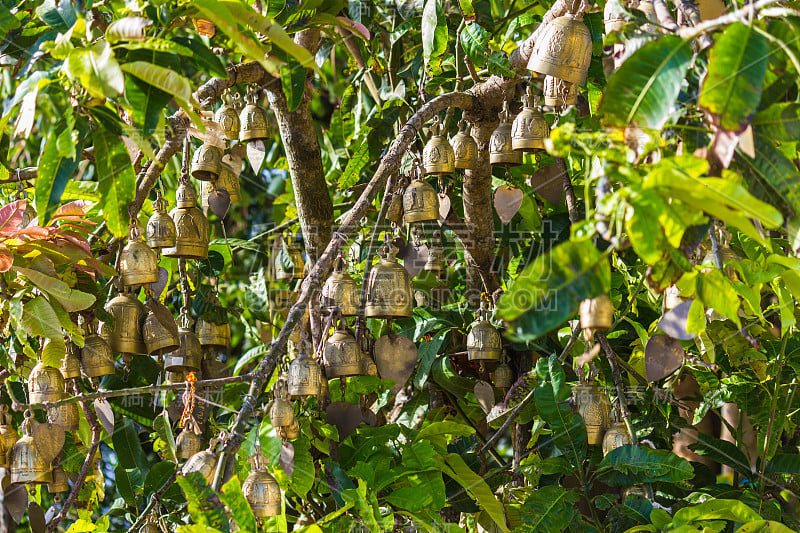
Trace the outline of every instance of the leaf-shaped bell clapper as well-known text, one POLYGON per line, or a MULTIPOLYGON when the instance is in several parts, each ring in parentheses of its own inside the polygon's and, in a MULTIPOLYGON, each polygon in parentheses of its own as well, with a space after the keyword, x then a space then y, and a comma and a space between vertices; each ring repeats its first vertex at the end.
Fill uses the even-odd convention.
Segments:
POLYGON ((81 361, 76 348, 71 345, 67 348, 65 356, 62 360, 62 364, 59 370, 65 380, 76 379, 81 377, 81 361))
POLYGON ((578 98, 578 90, 577 85, 564 81, 552 76, 546 76, 543 83, 544 105, 552 107, 565 107, 577 104, 578 98))
POLYGON ((579 15, 570 13, 553 20, 546 25, 541 35, 537 38, 527 66, 528 70, 544 75, 550 75, 570 83, 581 85, 585 83, 592 54, 592 41, 589 29, 581 20, 579 15))
POLYGON ((429 251, 428 258, 423 268, 424 271, 439 272, 446 271, 447 267, 443 248, 441 244, 441 235, 439 231, 435 231, 433 235, 432 245, 429 251))
POLYGON ((573 389, 573 396, 578 413, 583 420, 586 430, 588 443, 591 445, 598 445, 602 444, 605 433, 611 424, 611 406, 607 397, 599 387, 592 383, 576 385, 573 389))
POLYGON ((69 490, 68 478, 66 473, 61 465, 52 467, 52 482, 48 483, 47 489, 50 494, 58 494, 69 490))
POLYGON ((323 359, 327 379, 361 375, 363 371, 363 353, 360 345, 355 338, 345 327, 344 323, 340 320, 334 332, 327 340, 324 346, 323 359))
POLYGON ((62 427, 66 431, 78 431, 79 427, 79 409, 77 403, 67 403, 49 409, 48 417, 51 422, 62 427))
POLYGON ((64 379, 59 369, 46 365, 41 359, 33 368, 28 377, 28 395, 30 404, 38 404, 48 402, 55 402, 64 398, 65 394, 65 384, 64 379))
POLYGON ((422 156, 425 173, 435 175, 452 174, 455 169, 454 163, 455 157, 454 150, 444 134, 444 127, 437 115, 434 120, 434 124, 431 129, 433 134, 424 147, 422 156))
POLYGON ((83 375, 93 380, 106 375, 113 375, 115 371, 113 352, 108 342, 94 332, 85 337, 84 341, 84 345, 81 351, 81 370, 83 375))
POLYGON ((269 409, 269 416, 271 425, 275 428, 290 425, 295 419, 293 404, 289 401, 286 382, 283 378, 279 378, 274 387, 274 397, 269 409))
POLYGON ((191 164, 191 174, 193 178, 202 181, 211 181, 216 180, 221 171, 223 153, 221 149, 215 145, 209 142, 205 142, 194 152, 191 164))
POLYGON ((490 310, 488 301, 482 299, 478 313, 478 320, 471 328, 467 337, 467 345, 468 359, 481 361, 484 360, 500 360, 502 352, 502 340, 500 334, 497 330, 489 321, 490 310))
POLYGON ((512 149, 528 153, 545 150, 545 139, 549 137, 549 126, 542 112, 537 105, 538 96, 533 96, 531 87, 529 85, 528 94, 523 96, 524 107, 514 120, 512 127, 512 149))
POLYGON ((141 229, 135 221, 129 229, 128 242, 120 254, 119 267, 122 282, 126 287, 135 288, 148 284, 157 282, 159 278, 158 269, 158 258, 156 254, 144 240, 141 229))
POLYGON ((8 465, 9 455, 14 445, 19 439, 19 435, 14 427, 12 423, 12 419, 8 411, 8 405, 0 405, 0 466, 4 467, 8 465))
POLYGON ((324 378, 322 369, 315 359, 307 356, 305 348, 301 347, 298 355, 289 366, 287 379, 289 395, 297 397, 317 396, 322 393, 323 388, 324 378))
POLYGON ((239 140, 241 123, 239 113, 236 108, 232 103, 228 102, 222 105, 215 113, 215 121, 219 124, 220 128, 224 135, 229 140, 239 140))
POLYGON ((340 255, 335 262, 334 269, 332 273, 326 281, 321 292, 321 302, 324 309, 331 311, 335 308, 338 308, 342 316, 356 316, 359 310, 360 296, 360 289, 357 282, 351 277, 346 268, 343 258, 340 255))
POLYGON ((514 380, 514 376, 513 371, 506 361, 506 355, 504 351, 501 356, 502 358, 501 363, 496 367, 492 375, 492 383, 496 388, 507 389, 511 386, 514 380))
POLYGON ((406 269, 395 260, 396 248, 389 244, 383 249, 381 261, 371 269, 367 280, 365 312, 365 318, 408 318, 412 316, 412 295, 411 279, 406 269))
POLYGON ((491 135, 489 144, 490 152, 490 163, 493 165, 499 165, 508 167, 521 165, 523 161, 523 153, 519 151, 515 151, 512 144, 511 125, 508 121, 508 113, 507 102, 504 102, 502 111, 500 115, 501 119, 500 123, 491 135))
POLYGON ((22 436, 13 446, 10 453, 10 483, 42 484, 52 482, 52 475, 51 466, 41 455, 34 444, 31 434, 32 415, 31 411, 26 411, 25 418, 22 425, 22 436))
POLYGON ((176 457, 181 460, 186 460, 206 449, 205 441, 200 434, 199 428, 194 420, 191 417, 183 429, 178 435, 175 442, 176 446, 176 457))
POLYGON ((174 372, 184 372, 199 371, 201 367, 203 354, 200 342, 192 328, 194 322, 189 315, 187 309, 183 309, 178 320, 178 324, 179 348, 164 357, 164 370, 174 372))
POLYGON ((459 123, 459 132, 451 139, 450 143, 454 152, 454 166, 456 169, 469 170, 473 170, 477 162, 478 148, 477 143, 470 133, 471 126, 467 121, 462 119, 459 123))
POLYGON ((580 305, 580 320, 581 328, 588 330, 608 330, 613 324, 614 307, 608 295, 604 293, 596 297, 583 300, 580 305))
POLYGON ((256 454, 250 459, 254 468, 242 484, 242 493, 248 502, 255 517, 260 520, 268 517, 281 515, 282 499, 280 488, 277 482, 267 469, 266 459, 258 448, 256 454))
POLYGON ((603 454, 606 455, 611 451, 625 445, 631 445, 633 443, 625 423, 620 421, 617 421, 605 432, 602 443, 603 454))
POLYGON ((105 309, 113 318, 113 328, 109 336, 109 344, 114 352, 126 354, 147 354, 147 349, 142 338, 142 327, 145 317, 145 309, 142 303, 130 293, 122 293, 106 304, 105 309))
POLYGON ((197 206, 197 199, 195 189, 187 182, 181 182, 176 193, 176 207, 169 213, 176 226, 176 239, 175 246, 163 249, 162 253, 166 256, 188 259, 205 259, 208 255, 208 251, 210 236, 209 220, 197 206))
POLYGON ((428 183, 424 179, 420 172, 406 189, 403 195, 403 200, 404 222, 408 224, 420 222, 435 221, 439 219, 439 203, 438 196, 434 188, 428 183))
POLYGON ((267 140, 270 136, 269 125, 269 118, 266 110, 256 104, 257 96, 255 92, 251 91, 247 96, 248 103, 245 105, 240 114, 240 122, 241 122, 239 139, 242 141, 267 140))
POLYGON ((163 355, 174 351, 180 349, 180 343, 179 330, 172 315, 162 306, 162 312, 157 314, 152 307, 148 312, 145 318, 142 329, 143 338, 148 354, 155 356, 163 355))
POLYGON ((177 231, 175 223, 166 210, 167 205, 167 201, 162 197, 160 192, 156 190, 156 199, 153 203, 154 211, 148 221, 146 228, 146 238, 148 246, 154 249, 161 249, 175 246, 176 236, 177 231))
POLYGON ((217 323, 213 321, 199 318, 196 324, 195 331, 201 346, 217 350, 228 350, 231 340, 230 323, 217 323))

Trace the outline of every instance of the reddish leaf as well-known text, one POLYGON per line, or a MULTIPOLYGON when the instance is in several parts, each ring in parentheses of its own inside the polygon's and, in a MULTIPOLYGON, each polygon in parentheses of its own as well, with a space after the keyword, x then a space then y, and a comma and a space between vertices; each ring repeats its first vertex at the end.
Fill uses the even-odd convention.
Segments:
POLYGON ((0 249, 0 272, 7 272, 11 267, 13 263, 13 255, 6 249, 0 249))
POLYGON ((22 222, 26 204, 26 200, 17 200, 0 208, 0 235, 10 235, 17 231, 22 222))

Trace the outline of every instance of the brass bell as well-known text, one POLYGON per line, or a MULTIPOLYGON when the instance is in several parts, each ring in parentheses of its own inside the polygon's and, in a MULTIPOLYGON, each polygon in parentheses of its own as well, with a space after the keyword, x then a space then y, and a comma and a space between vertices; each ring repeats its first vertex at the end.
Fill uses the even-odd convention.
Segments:
POLYGON ((176 193, 176 207, 169 213, 176 226, 176 241, 174 247, 164 248, 162 252, 164 256, 190 259, 205 259, 208 255, 210 232, 208 220, 201 210, 197 206, 196 192, 188 182, 181 182, 176 193))
POLYGON ((56 494, 68 491, 69 487, 67 475, 62 466, 59 465, 52 468, 52 482, 48 483, 47 489, 50 494, 56 494))
POLYGON ((146 228, 146 239, 149 247, 155 249, 174 247, 177 233, 175 223, 166 211, 167 203, 159 191, 156 191, 156 200, 153 202, 154 212, 149 219, 146 228))
POLYGON ((201 206, 205 208, 209 207, 209 199, 210 195, 219 190, 224 190, 228 192, 231 204, 241 200, 240 184, 237 174, 232 166, 225 162, 223 157, 223 161, 219 177, 213 181, 207 181, 201 182, 201 206))
POLYGON ((587 438, 590 445, 598 445, 602 444, 605 433, 611 424, 611 407, 608 399, 601 389, 593 383, 579 384, 573 388, 573 395, 578 414, 581 416, 586 427, 587 438))
POLYGON ((239 139, 242 141, 266 140, 270 137, 269 124, 269 118, 266 110, 256 104, 257 98, 255 92, 250 92, 247 97, 248 101, 247 105, 245 105, 240 114, 240 119, 241 125, 239 139))
POLYGON ((500 334, 494 326, 489 321, 490 309, 488 300, 482 299, 477 316, 478 321, 471 328, 467 337, 467 345, 468 359, 471 361, 476 360, 480 361, 485 360, 500 360, 502 352, 502 340, 500 334))
POLYGON ((322 369, 313 357, 307 357, 305 348, 301 347, 299 354, 292 362, 289 366, 287 379, 288 383, 288 391, 289 395, 298 397, 315 396, 321 394, 323 387, 322 383, 324 379, 322 369))
POLYGON ((135 221, 130 228, 128 236, 128 242, 120 254, 119 267, 122 283, 127 287, 134 288, 159 281, 158 266, 158 259, 155 253, 148 245, 143 238, 141 229, 135 221))
POLYGON ((9 414, 7 405, 0 405, 0 466, 7 466, 8 464, 10 453, 14 445, 19 439, 19 435, 12 424, 12 420, 9 414))
POLYGON ((113 329, 110 334, 109 344, 114 352, 126 354, 146 354, 147 350, 142 337, 142 326, 145 316, 145 309, 142 303, 130 293, 122 293, 106 304, 105 309, 113 318, 113 329))
POLYGON ((242 484, 242 492, 248 502, 255 517, 259 520, 268 517, 281 515, 282 499, 280 488, 276 480, 268 471, 266 465, 266 459, 261 452, 259 447, 255 455, 250 459, 254 468, 242 484))
POLYGON ((194 421, 190 419, 186 425, 176 438, 175 444, 176 446, 176 455, 179 460, 186 460, 205 449, 205 441, 199 433, 199 429, 194 421))
POLYGON ((40 360, 33 368, 28 377, 28 382, 29 402, 32 404, 38 404, 48 402, 55 402, 64 398, 65 394, 65 384, 63 376, 58 369, 46 365, 40 360))
POLYGON ((61 426, 66 431, 78 431, 79 427, 79 409, 77 403, 67 403, 49 409, 49 420, 54 424, 61 426))
POLYGON ((526 69, 542 74, 554 76, 564 81, 578 85, 583 85, 586 79, 592 52, 592 44, 591 35, 588 28, 581 20, 579 15, 570 13, 553 20, 547 24, 541 35, 537 38, 526 69))
POLYGON ((10 453, 10 483, 25 483, 34 484, 49 483, 53 481, 51 465, 42 458, 33 442, 31 434, 32 413, 27 410, 22 426, 23 435, 13 446, 10 453))
POLYGON ((420 173, 417 176, 406 189, 403 196, 404 223, 412 223, 438 220, 439 216, 439 203, 438 196, 434 188, 424 180, 420 173))
POLYGON ((363 353, 361 347, 355 338, 344 326, 343 321, 338 323, 334 332, 327 340, 324 346, 323 359, 324 366, 327 379, 361 375, 362 371, 363 353))
POLYGON ((80 378, 81 376, 81 364, 80 359, 75 350, 71 345, 67 350, 65 355, 62 360, 62 364, 59 370, 65 380, 80 378))
POLYGON ((321 300, 323 308, 330 310, 334 308, 338 308, 342 316, 358 316, 360 299, 360 289, 357 283, 346 270, 344 261, 340 254, 336 261, 333 272, 326 281, 321 292, 321 300))
POLYGON ((500 115, 501 121, 490 137, 490 164, 495 165, 500 165, 508 167, 521 165, 523 161, 523 156, 522 152, 513 150, 511 131, 511 125, 508 121, 508 109, 507 102, 504 102, 502 111, 500 115))
POLYGON ((281 439, 286 440, 290 440, 297 439, 300 435, 300 428, 299 423, 296 418, 295 418, 292 424, 288 426, 283 426, 278 428, 278 434, 281 439))
POLYGON ((84 346, 81 351, 81 371, 87 378, 94 379, 107 375, 111 375, 115 373, 115 369, 112 349, 107 342, 97 334, 88 334, 84 340, 84 346))
POLYGON ((276 278, 279 280, 285 280, 300 279, 304 277, 305 271, 305 262, 301 250, 294 244, 290 238, 288 243, 284 240, 282 244, 285 255, 289 259, 285 265, 281 254, 276 254, 275 263, 276 278))
POLYGON ((455 169, 473 170, 477 162, 478 149, 476 140, 470 134, 471 125, 466 121, 462 119, 459 123, 459 131, 451 140, 451 145, 453 149, 455 158, 454 165, 455 169))
POLYGON ((382 252, 381 261, 371 269, 367 280, 365 312, 365 318, 407 318, 412 316, 412 290, 410 276, 404 267, 397 263, 395 257, 397 248, 387 243, 388 251, 385 247, 382 252))
POLYGON ((230 347, 231 336, 229 323, 222 323, 220 324, 200 318, 197 320, 195 331, 201 346, 219 350, 226 350, 230 347))
POLYGON ((439 272, 447 271, 447 268, 444 251, 441 245, 441 235, 439 231, 435 231, 433 235, 433 244, 430 248, 428 258, 423 268, 424 271, 439 272))
POLYGON ((386 214, 387 220, 399 226, 403 221, 403 191, 402 187, 397 187, 395 190, 391 192, 391 196, 386 214))
POLYGON ((505 351, 503 351, 501 357, 501 362, 495 369, 492 375, 492 383, 496 388, 505 389, 510 388, 513 383, 514 379, 513 371, 507 362, 507 356, 505 351))
POLYGON ((602 443, 603 454, 606 455, 611 451, 622 446, 634 444, 629 434, 626 424, 618 421, 612 424, 610 428, 605 432, 602 443))
POLYGON ((161 529, 154 523, 148 522, 141 526, 137 533, 162 533, 161 529))
POLYGON ((537 107, 538 100, 538 96, 532 96, 532 87, 529 86, 527 95, 523 96, 524 108, 514 120, 512 127, 512 145, 513 149, 525 152, 532 152, 545 150, 545 139, 549 137, 549 126, 541 110, 537 107))
POLYGON ((566 82, 553 76, 546 76, 544 80, 543 90, 544 96, 544 105, 552 107, 565 107, 577 104, 578 98, 578 90, 577 85, 566 82))
POLYGON ((425 173, 434 175, 451 174, 455 171, 454 163, 455 157, 454 150, 444 134, 444 127, 437 115, 434 120, 434 124, 431 129, 434 133, 424 147, 422 156, 425 173))
POLYGON ((189 317, 188 310, 184 308, 178 320, 178 324, 179 348, 171 353, 164 356, 164 370, 174 372, 186 372, 199 371, 201 367, 203 354, 201 344, 195 332, 191 329, 194 321, 189 317))
POLYGON ((184 372, 180 371, 165 371, 165 382, 169 384, 178 383, 182 383, 186 381, 186 377, 184 372))
MULTIPOLYGON (((185 476, 193 472, 200 472, 210 486, 213 482, 217 465, 218 457, 216 453, 210 449, 205 449, 191 456, 182 467, 180 473, 185 476)), ((212 446, 216 443, 213 441, 212 446)))
POLYGON ((614 307, 608 295, 604 293, 594 298, 586 299, 581 302, 580 307, 580 326, 585 330, 608 330, 613 324, 614 307))
POLYGON ((194 153, 191 163, 191 175, 196 179, 202 181, 211 181, 216 180, 221 171, 222 159, 223 154, 221 149, 215 145, 205 141, 194 153))
POLYGON ((230 103, 225 103, 215 112, 215 121, 219 124, 220 128, 224 135, 229 140, 239 140, 241 121, 236 107, 230 103))
POLYGON ((147 314, 142 327, 142 334, 147 353, 153 356, 160 356, 174 351, 180 349, 180 339, 177 328, 171 315, 162 317, 166 320, 168 318, 173 321, 172 327, 165 326, 154 312, 151 309, 147 314))
POLYGON ((274 427, 289 426, 295 419, 293 404, 288 399, 288 394, 285 380, 281 377, 276 383, 274 389, 275 393, 275 397, 270 406, 269 411, 270 424, 274 427))

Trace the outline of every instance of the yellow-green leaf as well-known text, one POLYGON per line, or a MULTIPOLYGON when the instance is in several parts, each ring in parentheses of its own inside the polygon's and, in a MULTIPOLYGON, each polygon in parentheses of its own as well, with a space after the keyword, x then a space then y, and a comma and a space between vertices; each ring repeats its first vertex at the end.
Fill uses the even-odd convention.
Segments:
MULTIPOLYGON (((16 268, 16 271, 26 277, 41 290, 56 298, 66 311, 71 312, 77 312, 88 308, 96 301, 93 295, 72 289, 64 282, 57 278, 43 274, 39 271, 25 268, 16 268)), ((55 317, 55 323, 58 324, 58 319, 53 311, 53 317, 55 317)), ((52 309, 48 304, 48 308, 52 311, 52 309)))

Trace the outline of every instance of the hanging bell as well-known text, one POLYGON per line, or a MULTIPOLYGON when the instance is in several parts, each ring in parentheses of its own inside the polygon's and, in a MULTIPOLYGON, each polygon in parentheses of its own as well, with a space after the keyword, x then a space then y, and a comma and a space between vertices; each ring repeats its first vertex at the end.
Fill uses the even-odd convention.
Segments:
POLYGON ((507 356, 505 351, 503 351, 501 357, 501 362, 495 369, 492 375, 492 383, 496 388, 505 389, 510 388, 513 383, 514 379, 513 371, 507 362, 507 356))
POLYGON ((580 320, 581 328, 585 330, 608 330, 613 324, 614 307, 608 295, 604 293, 594 298, 586 299, 581 302, 580 307, 580 320))
POLYGON ((578 89, 577 85, 564 81, 553 76, 546 76, 544 80, 543 90, 544 96, 544 105, 552 107, 565 107, 577 104, 578 98, 578 89))
MULTIPOLYGON (((191 456, 182 467, 180 473, 185 476, 193 472, 199 472, 205 479, 209 485, 213 484, 218 458, 217 454, 210 449, 205 449, 191 456)), ((212 446, 216 443, 212 440, 212 446)))
POLYGON ((179 325, 178 329, 179 345, 178 349, 164 356, 164 370, 174 372, 186 372, 199 371, 201 367, 203 354, 201 345, 199 339, 192 329, 193 321, 188 314, 188 310, 184 308, 178 320, 179 325))
POLYGON ((10 453, 14 445, 19 439, 19 435, 12 424, 12 420, 7 405, 0 405, 0 453, 0 466, 4 467, 8 466, 10 453))
POLYGON ((151 522, 148 522, 141 526, 137 533, 162 533, 161 529, 155 524, 151 522))
POLYGON ((188 182, 181 182, 176 193, 176 207, 169 213, 176 226, 176 239, 174 247, 164 248, 162 252, 164 256, 190 259, 207 259, 210 234, 210 230, 208 220, 201 210, 197 207, 196 191, 188 182))
POLYGON ((444 127, 437 115, 431 129, 434 133, 424 147, 422 156, 425 173, 434 175, 451 174, 455 171, 454 163, 455 157, 454 150, 444 134, 444 127))
POLYGON ((365 318, 380 318, 384 319, 397 318, 408 318, 412 316, 412 290, 410 277, 406 269, 395 261, 397 248, 387 243, 388 251, 385 247, 380 262, 371 269, 367 281, 365 312, 365 318))
POLYGON ((154 212, 149 219, 146 228, 146 238, 148 246, 154 249, 158 249, 174 247, 177 233, 175 223, 166 211, 167 203, 158 190, 156 193, 156 200, 153 202, 154 212))
POLYGON ((231 336, 229 323, 222 323, 220 324, 200 318, 197 322, 195 330, 196 334, 201 346, 217 350, 227 350, 230 346, 231 336))
POLYGON ((54 424, 61 426, 66 431, 78 431, 80 418, 79 409, 77 403, 68 403, 50 409, 48 419, 54 424))
POLYGON ((191 163, 191 174, 193 178, 202 181, 211 181, 216 180, 221 171, 222 159, 223 154, 221 149, 215 145, 205 141, 194 153, 191 163))
POLYGON ((59 370, 65 380, 72 379, 76 379, 81 377, 81 364, 80 359, 75 350, 71 345, 67 350, 65 355, 62 360, 62 364, 59 370))
POLYGON ((424 180, 422 174, 418 172, 417 176, 406 189, 403 195, 403 200, 404 222, 408 224, 412 223, 430 221, 435 221, 439 219, 439 203, 438 196, 434 188, 424 180))
POLYGON ((470 134, 471 125, 467 121, 462 119, 459 123, 459 132, 452 138, 450 143, 453 149, 455 158, 454 165, 455 169, 469 170, 473 170, 477 163, 478 148, 475 140, 470 134))
POLYGON ((399 226, 403 221, 403 187, 396 187, 391 193, 391 197, 389 201, 389 205, 386 214, 387 220, 399 226))
POLYGON ((266 110, 256 104, 257 97, 254 91, 251 91, 247 97, 248 102, 241 111, 240 118, 241 125, 239 139, 242 141, 266 140, 270 137, 269 126, 269 118, 266 110))
POLYGON ((579 384, 573 388, 573 396, 578 413, 581 417, 586 427, 587 438, 589 445, 598 445, 602 444, 605 433, 611 424, 611 407, 608 399, 601 389, 593 383, 579 384))
POLYGON ((610 428, 605 432, 602 443, 602 448, 604 456, 614 449, 627 445, 633 444, 632 440, 628 432, 626 424, 618 421, 612 424, 610 428))
POLYGON ((204 440, 196 431, 194 423, 191 420, 178 435, 175 442, 175 449, 177 458, 181 460, 186 460, 199 453, 205 449, 205 444, 204 440))
POLYGON ((147 350, 142 338, 142 326, 145 316, 145 309, 142 303, 130 293, 122 293, 106 304, 105 309, 113 318, 113 328, 110 333, 109 344, 114 352, 126 354, 146 354, 147 350))
POLYGON ((240 120, 239 113, 234 105, 229 102, 222 105, 215 113, 215 121, 219 124, 220 128, 224 135, 229 140, 239 140, 241 120, 240 120))
MULTIPOLYGON (((241 197, 240 184, 238 174, 230 164, 223 162, 220 174, 217 180, 213 184, 215 190, 224 190, 228 192, 231 204, 241 201, 241 197)), ((209 196, 204 195, 206 199, 209 196)))
POLYGON ((164 325, 152 309, 147 314, 142 327, 142 334, 147 353, 153 356, 160 356, 174 351, 180 349, 180 339, 177 326, 175 325, 174 320, 170 313, 164 313, 163 320, 169 318, 172 322, 169 327, 164 325))
POLYGON ((276 480, 268 471, 266 467, 266 459, 261 453, 259 448, 256 454, 251 460, 254 468, 242 484, 242 492, 248 502, 255 517, 260 520, 267 517, 281 515, 282 499, 280 488, 276 480))
POLYGON ((135 288, 158 281, 158 259, 155 253, 144 240, 141 229, 134 220, 129 230, 128 242, 120 254, 119 267, 122 282, 126 287, 135 288))
POLYGON ((271 404, 269 411, 270 424, 274 427, 289 426, 295 419, 293 404, 288 399, 288 394, 285 379, 279 378, 275 385, 275 397, 271 404))
POLYGON ((62 466, 59 465, 52 468, 52 482, 48 483, 47 489, 50 494, 56 494, 68 491, 69 490, 68 477, 62 466))
POLYGON ((283 426, 278 429, 278 434, 281 439, 286 440, 292 440, 297 439, 300 435, 300 430, 299 421, 295 418, 294 422, 288 426, 283 426))
POLYGON ((288 244, 283 240, 283 254, 280 253, 276 254, 275 263, 276 279, 287 281, 294 279, 300 279, 304 277, 305 271, 305 261, 301 251, 294 243, 291 237, 288 244))
POLYGON ((514 150, 526 152, 532 152, 545 150, 545 139, 549 137, 549 126, 541 110, 537 105, 538 101, 538 96, 532 96, 532 87, 528 86, 528 93, 523 98, 524 108, 514 120, 512 127, 512 146, 514 150))
POLYGON ((324 379, 322 369, 313 357, 307 357, 305 348, 301 347, 299 354, 292 362, 289 366, 287 379, 288 385, 288 394, 297 397, 317 396, 322 393, 324 379))
POLYGON ((467 337, 467 346, 468 358, 470 361, 477 360, 500 360, 502 352, 502 340, 500 334, 497 330, 489 321, 490 310, 488 301, 482 299, 477 316, 478 322, 473 325, 470 330, 467 337))
POLYGON ((97 334, 88 334, 84 340, 84 345, 81 351, 81 371, 87 378, 94 379, 107 375, 111 375, 115 373, 115 369, 112 350, 108 343, 97 334))
POLYGON ((343 321, 339 321, 334 332, 325 343, 323 355, 323 362, 327 379, 351 376, 362 375, 362 362, 364 356, 361 347, 355 338, 344 326, 343 321))
POLYGON ((511 131, 511 125, 508 121, 508 107, 507 102, 504 102, 502 111, 500 115, 501 121, 490 137, 490 164, 509 167, 522 165, 523 160, 523 156, 522 152, 513 150, 511 131))
POLYGON ((65 382, 59 370, 53 367, 45 365, 43 361, 39 360, 33 368, 28 377, 28 382, 29 402, 32 404, 39 404, 47 402, 55 402, 64 398, 65 394, 65 382))
POLYGON ((444 251, 441 245, 441 234, 439 231, 435 231, 433 235, 433 244, 429 251, 428 258, 423 268, 424 271, 439 272, 446 271, 447 267, 445 258, 444 251))
POLYGON ((10 453, 10 482, 34 484, 48 483, 53 482, 51 465, 42 458, 33 442, 31 434, 32 413, 27 410, 22 426, 23 435, 13 446, 10 453))
POLYGON ((579 15, 570 13, 553 20, 546 25, 541 35, 537 38, 526 69, 542 74, 554 76, 567 82, 582 86, 586 79, 591 58, 592 50, 591 34, 588 28, 581 20, 579 15))
POLYGON ((326 281, 321 292, 321 302, 324 309, 331 311, 335 308, 338 308, 342 316, 358 316, 360 297, 360 291, 357 283, 346 270, 344 261, 340 254, 335 263, 333 272, 326 281))

